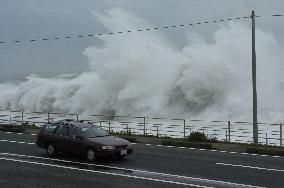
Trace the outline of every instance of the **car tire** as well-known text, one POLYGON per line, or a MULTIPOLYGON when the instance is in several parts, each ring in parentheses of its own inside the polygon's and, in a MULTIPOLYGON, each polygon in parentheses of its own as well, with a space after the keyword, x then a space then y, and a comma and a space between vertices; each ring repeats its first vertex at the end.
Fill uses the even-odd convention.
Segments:
POLYGON ((52 144, 48 144, 46 150, 48 156, 52 157, 56 155, 56 151, 54 145, 52 144))
POLYGON ((86 154, 87 160, 91 162, 95 161, 97 157, 96 154, 95 150, 91 148, 87 150, 86 154))

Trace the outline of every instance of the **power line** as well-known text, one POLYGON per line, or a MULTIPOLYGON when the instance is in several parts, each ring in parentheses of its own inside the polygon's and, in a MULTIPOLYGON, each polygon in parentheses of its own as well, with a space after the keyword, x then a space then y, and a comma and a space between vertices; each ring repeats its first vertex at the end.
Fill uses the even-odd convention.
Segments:
POLYGON ((221 22, 229 21, 234 20, 247 19, 251 17, 235 17, 237 18, 219 19, 221 20, 206 21, 193 23, 187 24, 181 24, 175 25, 165 26, 150 28, 139 29, 133 30, 129 30, 114 32, 102 33, 92 34, 80 35, 72 36, 68 35, 68 36, 57 37, 53 37, 49 38, 50 37, 46 37, 39 39, 22 40, 4 41, 0 41, 0 44, 17 43, 44 41, 66 39, 85 38, 106 35, 108 36, 113 35, 128 33, 137 32, 147 31, 156 30, 166 29, 182 27, 198 25, 205 24, 221 22))
MULTIPOLYGON (((186 24, 182 24, 165 26, 156 27, 152 28, 148 28, 131 30, 120 31, 116 32, 100 33, 93 34, 77 35, 74 36, 68 35, 60 37, 44 37, 39 39, 21 40, 4 41, 0 41, 0 44, 20 43, 25 43, 30 42, 30 43, 42 41, 47 41, 65 39, 70 39, 83 38, 87 38, 105 35, 105 36, 109 36, 113 35, 129 33, 147 31, 153 31, 165 29, 176 28, 180 27, 193 26, 205 24, 216 23, 229 21, 245 19, 249 19, 252 17, 248 16, 242 16, 244 17, 239 17, 222 19, 209 21, 201 21, 193 23, 186 24)), ((269 16, 284 16, 281 14, 273 14, 269 16)), ((254 16, 257 17, 262 17, 260 16, 254 16)))

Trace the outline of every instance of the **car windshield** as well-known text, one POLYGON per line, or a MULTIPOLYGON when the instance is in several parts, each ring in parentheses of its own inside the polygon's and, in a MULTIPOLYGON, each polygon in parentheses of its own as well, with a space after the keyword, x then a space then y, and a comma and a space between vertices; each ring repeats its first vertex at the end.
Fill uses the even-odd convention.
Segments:
POLYGON ((83 127, 82 130, 85 136, 89 138, 100 137, 110 136, 109 135, 109 134, 101 128, 99 127, 83 127))

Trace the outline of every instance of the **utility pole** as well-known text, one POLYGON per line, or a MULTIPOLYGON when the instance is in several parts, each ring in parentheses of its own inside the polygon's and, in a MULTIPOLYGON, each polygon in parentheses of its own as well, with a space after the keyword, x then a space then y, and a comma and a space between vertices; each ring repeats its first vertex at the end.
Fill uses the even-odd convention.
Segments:
POLYGON ((253 10, 252 12, 251 18, 252 20, 252 76, 253 94, 253 142, 254 144, 258 144, 258 130, 257 113, 257 97, 256 80, 256 58, 255 41, 255 14, 253 10))

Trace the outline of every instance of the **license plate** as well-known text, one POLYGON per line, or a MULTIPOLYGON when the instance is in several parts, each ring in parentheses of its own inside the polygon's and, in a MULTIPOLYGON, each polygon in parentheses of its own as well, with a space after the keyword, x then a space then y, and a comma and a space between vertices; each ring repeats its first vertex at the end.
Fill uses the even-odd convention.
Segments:
POLYGON ((121 150, 121 155, 126 155, 127 154, 127 150, 121 150))

